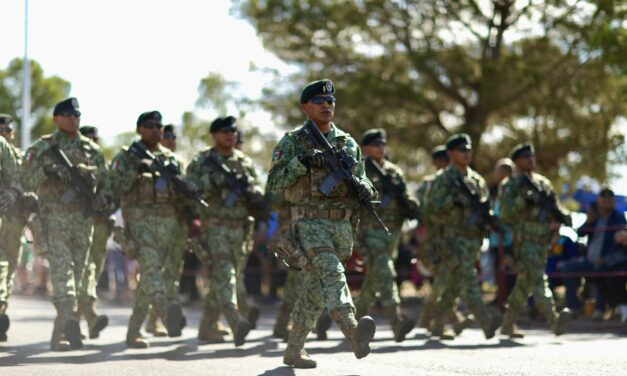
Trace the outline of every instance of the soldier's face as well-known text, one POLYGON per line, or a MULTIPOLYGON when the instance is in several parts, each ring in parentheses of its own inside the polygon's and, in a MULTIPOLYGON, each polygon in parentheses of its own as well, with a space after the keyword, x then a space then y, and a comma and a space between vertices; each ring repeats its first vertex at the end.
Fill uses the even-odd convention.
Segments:
POLYGON ((524 172, 528 172, 534 169, 536 164, 536 162, 535 155, 530 153, 526 153, 521 156, 517 158, 515 164, 516 162, 517 169, 522 171, 524 172))
POLYGON ((14 138, 14 133, 13 129, 6 127, 0 127, 0 136, 4 137, 8 142, 12 142, 14 138))
POLYGON ((302 105, 301 103, 301 108, 308 118, 316 123, 327 123, 331 122, 334 116, 335 102, 335 97, 328 95, 318 95, 302 105))
POLYGON ((381 144, 373 145, 366 145, 362 146, 362 150, 364 155, 373 159, 377 161, 380 161, 384 159, 385 155, 385 145, 386 144, 382 143, 381 144))
POLYGON ((141 126, 137 128, 137 132, 140 136, 142 142, 149 147, 153 147, 157 145, 161 141, 162 133, 161 129, 162 125, 155 121, 145 121, 141 126))
POLYGON ((433 159, 432 162, 436 169, 439 170, 447 167, 449 163, 450 162, 444 159, 433 159))
POLYGON ((221 130, 215 132, 211 134, 213 138, 215 144, 218 148, 225 149, 230 149, 234 148, 237 142, 237 130, 221 130))
POLYGON ((176 135, 175 135, 171 133, 164 133, 161 141, 162 145, 169 149, 173 151, 176 151, 177 142, 176 141, 176 135))
POLYGON ((80 115, 73 113, 63 113, 53 117, 53 120, 58 127, 61 132, 68 134, 74 134, 78 132, 80 125, 80 115))
POLYGON ((454 149, 447 152, 450 162, 455 165, 469 166, 472 159, 472 149, 469 149, 465 146, 462 145, 454 149))

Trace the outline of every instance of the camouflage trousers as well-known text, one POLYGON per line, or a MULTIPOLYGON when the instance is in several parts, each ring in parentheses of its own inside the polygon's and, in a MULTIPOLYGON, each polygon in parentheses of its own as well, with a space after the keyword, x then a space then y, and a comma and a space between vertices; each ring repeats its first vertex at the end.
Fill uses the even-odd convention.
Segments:
POLYGON ((458 236, 445 238, 446 248, 442 247, 442 251, 447 254, 441 256, 436 266, 435 274, 439 283, 438 290, 442 290, 436 304, 435 311, 436 319, 443 319, 454 307, 456 298, 460 295, 479 323, 487 327, 490 315, 481 298, 481 292, 475 266, 482 239, 477 237, 472 238, 458 236))
POLYGON ((361 230, 360 237, 360 254, 366 259, 366 273, 364 281, 361 288, 359 297, 354 304, 358 307, 358 311, 362 310, 366 311, 375 301, 378 298, 384 307, 396 305, 400 303, 400 298, 396 280, 397 276, 394 263, 397 256, 397 249, 400 238, 400 233, 399 229, 395 229, 391 230, 392 234, 388 237, 384 230, 377 228, 369 228, 361 230))
POLYGON ((300 244, 305 251, 312 266, 312 270, 300 272, 305 274, 305 282, 299 290, 299 297, 290 316, 293 323, 300 325, 307 331, 312 330, 318 317, 325 307, 331 312, 340 309, 347 309, 354 315, 355 311, 350 292, 346 282, 344 264, 351 255, 353 243, 353 232, 351 223, 347 220, 306 219, 298 222, 296 226, 296 235, 300 244))
POLYGON ((21 236, 26 222, 21 216, 4 216, 0 225, 0 314, 5 311, 13 285, 15 270, 20 259, 21 249, 21 236))
POLYGON ((179 284, 183 268, 184 256, 188 249, 187 244, 188 226, 180 221, 177 230, 175 248, 167 254, 164 269, 165 296, 169 303, 179 303, 179 284))
POLYGON ((42 217, 43 225, 46 230, 46 236, 48 248, 48 257, 53 294, 53 301, 58 308, 68 312, 76 310, 77 295, 80 290, 81 282, 88 258, 91 245, 93 228, 93 221, 91 217, 85 217, 82 211, 76 212, 53 212, 42 217))
POLYGON ((283 289, 282 299, 282 303, 289 307, 290 313, 293 308, 301 293, 301 288, 305 285, 307 272, 292 269, 288 269, 285 283, 283 289))
MULTIPOLYGON (((143 322, 151 305, 161 319, 165 320, 166 305, 165 266, 169 259, 168 254, 181 254, 181 249, 185 247, 180 244, 180 237, 176 236, 179 230, 179 219, 174 216, 163 217, 157 216, 147 216, 132 220, 127 223, 130 235, 138 249, 138 259, 141 269, 141 277, 135 295, 132 319, 139 321, 139 325, 143 322)), ((137 327, 136 323, 129 323, 129 326, 137 327)))
POLYGON ((243 281, 243 270, 248 255, 246 245, 246 229, 242 228, 234 228, 215 226, 202 228, 201 240, 208 248, 207 258, 200 258, 210 264, 211 272, 206 286, 210 289, 204 299, 205 309, 219 310, 223 307, 231 305, 237 307, 239 303, 246 304, 245 287, 243 281))
POLYGON ((98 280, 104 268, 104 263, 107 251, 106 246, 107 241, 110 234, 111 230, 106 218, 96 218, 94 222, 93 239, 89 254, 87 265, 81 283, 81 287, 79 293, 79 301, 84 302, 95 301, 97 297, 96 289, 98 280))
POLYGON ((556 310, 552 292, 548 286, 547 277, 545 273, 546 261, 549 244, 542 242, 523 241, 515 243, 513 250, 513 256, 514 268, 517 273, 517 277, 515 285, 507 300, 508 317, 509 316, 515 319, 523 308, 530 294, 534 297, 534 302, 550 323, 557 316, 556 310))

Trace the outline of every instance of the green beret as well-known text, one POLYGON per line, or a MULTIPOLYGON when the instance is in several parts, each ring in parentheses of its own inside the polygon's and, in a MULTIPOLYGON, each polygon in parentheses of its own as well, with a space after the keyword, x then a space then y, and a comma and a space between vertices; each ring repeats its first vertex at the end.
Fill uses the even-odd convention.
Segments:
POLYGON ((0 125, 4 125, 11 126, 13 122, 11 115, 2 113, 0 115, 0 125))
POLYGON ((228 116, 224 117, 219 117, 213 121, 210 127, 210 133, 213 133, 224 130, 237 131, 237 127, 235 123, 237 119, 232 116, 228 116))
POLYGON ((433 160, 444 160, 448 161, 448 157, 446 145, 439 145, 435 147, 434 147, 431 152, 431 156, 433 160))
POLYGON ((364 146, 369 145, 378 145, 386 143, 386 131, 380 128, 378 129, 371 129, 366 131, 362 136, 360 144, 364 146))
POLYGON ((315 96, 321 94, 335 94, 335 89, 332 81, 328 79, 317 80, 306 85, 302 91, 300 99, 300 103, 306 103, 315 96))
POLYGON ((79 109, 79 104, 76 98, 72 97, 59 102, 55 106, 53 112, 53 116, 56 116, 65 113, 73 114, 77 116, 81 116, 80 107, 79 109))
POLYGON ((144 122, 151 121, 155 121, 161 124, 162 120, 162 116, 159 111, 148 111, 143 113, 138 117, 137 124, 136 122, 137 127, 141 126, 144 122))
POLYGON ((446 150, 451 150, 455 149, 459 146, 462 145, 466 145, 466 149, 471 149, 472 145, 471 139, 469 135, 465 133, 458 133, 460 134, 455 134, 451 136, 447 139, 446 144, 445 143, 446 150))
POLYGON ((86 125, 80 127, 79 130, 82 135, 88 137, 88 135, 93 135, 97 137, 98 136, 98 132, 97 128, 93 126, 86 125))
POLYGON ((510 155, 510 160, 514 161, 526 153, 535 154, 535 150, 532 144, 528 142, 526 142, 517 145, 513 148, 510 155))

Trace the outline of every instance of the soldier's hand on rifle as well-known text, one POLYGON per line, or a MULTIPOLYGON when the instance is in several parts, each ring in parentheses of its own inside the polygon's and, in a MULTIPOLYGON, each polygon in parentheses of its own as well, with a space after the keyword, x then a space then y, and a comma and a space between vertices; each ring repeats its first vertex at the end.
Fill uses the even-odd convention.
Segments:
POLYGON ((149 159, 142 159, 139 163, 137 169, 138 173, 151 173, 152 171, 151 167, 152 165, 152 161, 149 159))
POLYGON ((7 189, 0 191, 0 213, 4 213, 11 209, 17 200, 19 196, 19 194, 16 190, 12 189, 7 189))
POLYGON ((369 201, 373 198, 373 193, 368 185, 362 182, 360 182, 358 186, 358 199, 361 201, 369 201))
POLYGON ((312 168, 310 167, 321 168, 326 166, 326 161, 322 152, 318 150, 314 150, 308 152, 301 156, 299 156, 299 161, 307 167, 312 168))
POLYGON ((105 194, 101 192, 102 193, 98 193, 95 197, 95 201, 93 203, 93 208, 97 211, 106 211, 108 208, 109 210, 110 202, 109 198, 105 194))
POLYGON ((36 194, 32 192, 28 192, 23 194, 22 195, 19 199, 20 203, 20 205, 26 212, 31 213, 35 213, 39 212, 39 209, 38 198, 36 194))
POLYGON ((49 177, 57 180, 64 183, 70 183, 70 175, 66 168, 60 164, 52 163, 43 167, 44 173, 49 177))

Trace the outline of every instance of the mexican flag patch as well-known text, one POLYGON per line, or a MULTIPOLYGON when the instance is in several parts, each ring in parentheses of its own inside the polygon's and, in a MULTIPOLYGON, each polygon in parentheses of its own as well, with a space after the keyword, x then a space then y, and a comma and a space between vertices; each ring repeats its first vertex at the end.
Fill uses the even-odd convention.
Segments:
POLYGON ((281 157, 282 153, 280 150, 275 150, 273 155, 272 160, 275 161, 277 160, 281 157))

